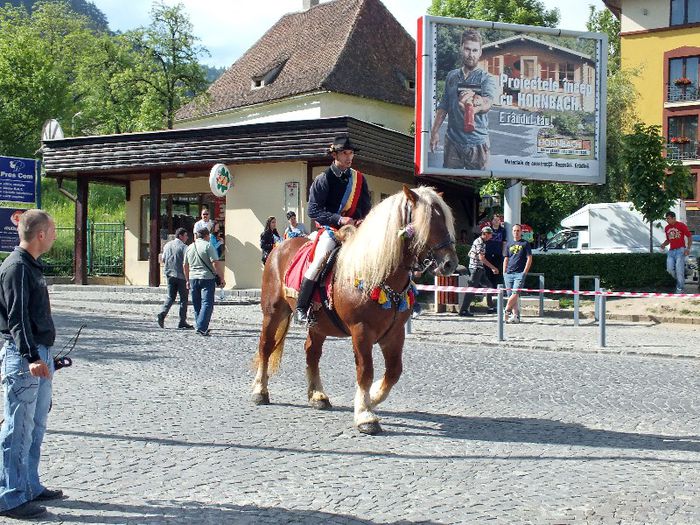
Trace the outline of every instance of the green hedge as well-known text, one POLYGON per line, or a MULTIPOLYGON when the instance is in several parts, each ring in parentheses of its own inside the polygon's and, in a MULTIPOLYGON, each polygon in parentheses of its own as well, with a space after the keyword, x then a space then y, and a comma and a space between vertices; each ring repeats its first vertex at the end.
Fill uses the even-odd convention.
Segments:
MULTIPOLYGON (((573 275, 598 275, 601 279, 601 287, 609 290, 622 291, 673 291, 676 283, 665 270, 666 255, 662 253, 636 253, 632 254, 560 254, 534 255, 531 273, 545 273, 545 286, 550 289, 573 289, 573 275)), ((468 266, 468 253, 470 246, 457 244, 456 249, 461 264, 468 266)), ((593 289, 593 280, 584 280, 581 284, 581 289, 593 289)), ((528 285, 533 285, 536 281, 528 281, 528 285)))
MULTIPOLYGON (((674 281, 666 271, 666 255, 659 253, 650 254, 636 253, 632 254, 562 254, 534 255, 531 272, 545 274, 545 284, 547 288, 572 289, 574 275, 600 275, 602 288, 618 291, 668 291, 674 289, 674 281)), ((581 283, 582 288, 591 289, 593 284, 590 280, 581 283)))

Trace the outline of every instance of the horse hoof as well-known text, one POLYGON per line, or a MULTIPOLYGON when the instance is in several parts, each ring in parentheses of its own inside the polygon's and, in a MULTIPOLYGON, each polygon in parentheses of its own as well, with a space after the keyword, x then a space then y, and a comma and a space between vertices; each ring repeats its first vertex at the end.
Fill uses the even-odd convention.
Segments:
POLYGON ((331 402, 327 399, 309 399, 309 403, 312 408, 319 410, 328 410, 332 408, 331 402))
POLYGON ((253 395, 252 400, 255 405, 269 405, 270 403, 269 394, 267 393, 258 393, 253 395))
POLYGON ((371 422, 367 423, 362 423, 357 426, 359 432, 370 435, 375 435, 381 433, 382 431, 380 424, 377 422, 371 422))

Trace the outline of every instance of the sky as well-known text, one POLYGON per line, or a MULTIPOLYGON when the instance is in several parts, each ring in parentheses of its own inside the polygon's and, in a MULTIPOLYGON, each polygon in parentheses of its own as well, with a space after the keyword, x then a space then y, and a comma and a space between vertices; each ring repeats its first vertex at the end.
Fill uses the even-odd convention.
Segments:
MULTIPOLYGON (((283 14, 302 10, 302 0, 163 0, 166 5, 183 4, 193 26, 195 35, 200 38, 200 44, 209 50, 211 56, 200 58, 200 62, 216 67, 228 67, 259 39, 283 14)), ((111 29, 122 31, 148 25, 151 2, 142 0, 91 0, 106 15, 111 29)), ((590 5, 594 5, 597 9, 603 9, 603 0, 542 0, 548 9, 558 7, 560 11, 560 25, 561 29, 585 31, 590 5)), ((414 38, 416 34, 416 20, 427 12, 432 0, 381 0, 389 10, 414 38)))

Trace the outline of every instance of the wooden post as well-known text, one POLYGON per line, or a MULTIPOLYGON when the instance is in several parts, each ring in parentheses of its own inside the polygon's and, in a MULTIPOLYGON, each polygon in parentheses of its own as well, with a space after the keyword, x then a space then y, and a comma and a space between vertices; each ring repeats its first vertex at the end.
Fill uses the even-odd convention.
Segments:
POLYGON ((74 251, 74 278, 75 284, 85 285, 88 284, 87 263, 87 230, 89 182, 87 177, 81 176, 77 176, 77 198, 75 202, 75 228, 74 251))
POLYGON ((158 258, 160 250, 160 222, 161 208, 160 204, 161 198, 161 173, 151 173, 149 177, 150 199, 150 221, 149 238, 150 242, 149 249, 149 286, 157 288, 160 284, 160 267, 158 258))

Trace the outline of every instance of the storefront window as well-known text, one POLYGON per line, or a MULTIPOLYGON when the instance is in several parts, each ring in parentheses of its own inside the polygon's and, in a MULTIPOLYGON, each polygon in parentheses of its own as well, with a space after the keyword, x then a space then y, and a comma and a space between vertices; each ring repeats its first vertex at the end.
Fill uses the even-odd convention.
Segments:
MULTIPOLYGON (((211 218, 218 224, 218 233, 217 237, 222 244, 224 240, 225 208, 225 198, 218 198, 210 194, 163 194, 161 198, 161 218, 160 243, 159 252, 168 240, 172 239, 176 230, 181 227, 185 228, 189 234, 189 243, 193 240, 193 226, 200 218, 201 209, 205 207, 210 210, 211 218)), ((139 260, 148 260, 150 244, 150 196, 141 196, 139 260)))

